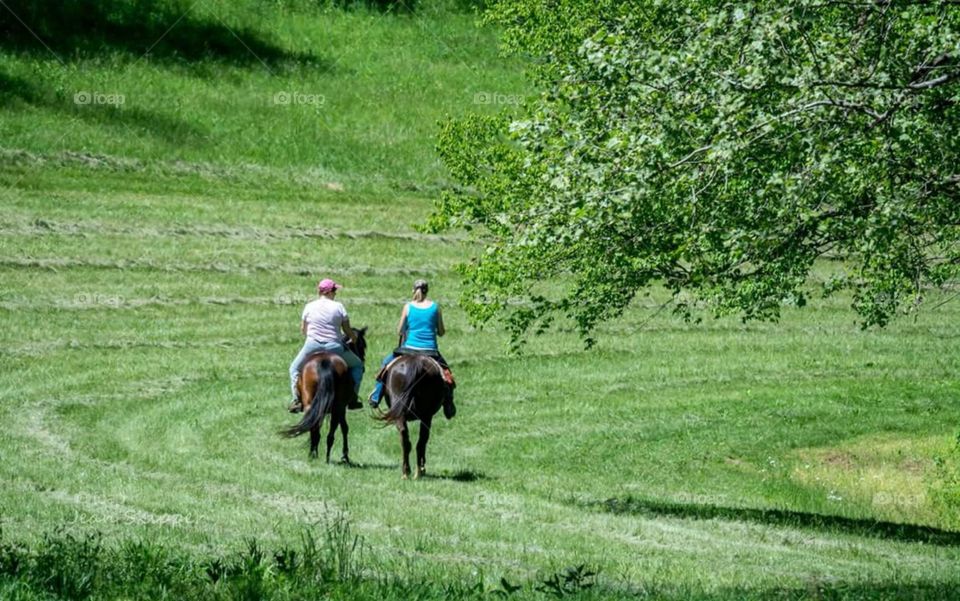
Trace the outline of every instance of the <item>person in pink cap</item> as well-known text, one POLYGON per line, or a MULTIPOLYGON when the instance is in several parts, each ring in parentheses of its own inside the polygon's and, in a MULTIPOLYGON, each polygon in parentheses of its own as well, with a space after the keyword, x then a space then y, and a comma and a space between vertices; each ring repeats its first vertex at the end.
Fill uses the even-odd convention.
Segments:
MULTIPOLYGON (((307 340, 289 367, 290 382, 293 399, 290 407, 290 411, 297 411, 301 405, 296 385, 302 363, 312 354, 319 352, 332 352, 341 356, 347 364, 354 382, 355 393, 359 392, 364 369, 363 363, 357 355, 346 348, 342 342, 341 332, 355 344, 357 340, 356 332, 351 328, 346 310, 342 303, 335 300, 337 291, 343 287, 331 279, 327 278, 319 282, 317 288, 319 298, 307 304, 302 312, 301 331, 307 340)), ((361 408, 362 404, 355 399, 349 404, 349 408, 361 408)))

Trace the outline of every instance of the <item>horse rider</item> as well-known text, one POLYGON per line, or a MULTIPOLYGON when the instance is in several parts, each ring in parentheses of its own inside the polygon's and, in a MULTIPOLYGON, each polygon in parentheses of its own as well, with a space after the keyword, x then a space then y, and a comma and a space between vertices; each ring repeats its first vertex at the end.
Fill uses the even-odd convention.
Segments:
POLYGON ((427 298, 429 286, 427 281, 419 279, 414 282, 412 300, 403 307, 397 331, 400 338, 400 346, 385 358, 381 364, 381 369, 374 389, 369 397, 370 407, 377 408, 380 402, 384 388, 385 368, 397 357, 404 354, 422 354, 430 356, 439 363, 449 390, 443 402, 444 415, 448 420, 455 416, 456 410, 453 400, 453 379, 447 362, 439 352, 437 338, 445 333, 442 312, 438 303, 427 298))
MULTIPOLYGON (((335 300, 337 291, 343 287, 331 279, 327 278, 320 281, 317 286, 318 298, 308 303, 302 312, 301 325, 301 332, 305 337, 305 343, 289 367, 290 382, 293 399, 289 409, 292 413, 302 410, 302 403, 298 393, 297 380, 302 365, 309 355, 320 352, 332 352, 343 358, 349 369, 353 381, 355 395, 359 393, 364 367, 363 363, 357 355, 345 347, 342 341, 341 332, 348 337, 352 344, 357 344, 357 335, 350 325, 347 312, 343 304, 335 300)), ((357 398, 353 398, 347 406, 352 409, 363 408, 357 398)))

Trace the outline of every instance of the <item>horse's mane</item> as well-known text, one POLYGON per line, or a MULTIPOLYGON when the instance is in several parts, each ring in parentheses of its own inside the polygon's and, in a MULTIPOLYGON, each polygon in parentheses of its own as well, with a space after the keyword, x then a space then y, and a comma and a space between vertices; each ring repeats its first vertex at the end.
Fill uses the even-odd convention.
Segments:
POLYGON ((367 346, 365 338, 367 327, 355 329, 357 337, 357 343, 353 344, 347 336, 343 336, 341 340, 345 348, 349 349, 353 352, 363 361, 365 361, 366 348, 367 346))

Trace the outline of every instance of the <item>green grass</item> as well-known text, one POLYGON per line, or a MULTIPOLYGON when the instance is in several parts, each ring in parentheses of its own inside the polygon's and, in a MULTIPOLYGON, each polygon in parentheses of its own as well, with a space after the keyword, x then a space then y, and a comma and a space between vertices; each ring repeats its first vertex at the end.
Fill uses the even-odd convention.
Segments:
POLYGON ((314 190, 275 202, 194 176, 153 176, 151 194, 139 191, 136 175, 96 171, 83 174, 45 168, 9 169, 4 178, 24 178, 4 192, 0 350, 3 431, 0 504, 5 537, 35 545, 57 525, 73 533, 102 532, 107 541, 152 540, 201 559, 238 553, 251 537, 268 549, 288 545, 334 512, 344 512, 383 574, 401 574, 407 561, 438 586, 482 577, 490 589, 500 577, 532 586, 569 566, 589 565, 609 590, 693 591, 730 596, 810 587, 952 586, 960 553, 956 521, 915 488, 933 485, 933 457, 955 432, 957 305, 947 305, 881 331, 860 331, 841 299, 786 313, 782 324, 744 324, 725 320, 689 325, 655 309, 656 299, 638 303, 623 319, 603 326, 599 350, 586 354, 571 329, 533 341, 520 359, 507 354, 507 335, 497 327, 476 331, 455 308, 457 280, 450 266, 466 253, 462 241, 417 235, 410 226, 429 212, 430 198, 414 195, 386 204, 380 196, 314 190), (450 324, 442 347, 458 373, 460 416, 435 425, 425 482, 400 482, 397 434, 357 412, 350 415, 354 469, 308 461, 305 441, 285 441, 274 433, 294 418, 284 413, 286 365, 298 348, 297 315, 319 275, 330 274, 347 284, 342 296, 355 323, 371 327, 371 363, 390 349, 398 309, 415 274, 429 273, 450 324), (304 210, 314 213, 323 234, 296 237, 304 210), (356 236, 343 206, 380 236, 356 236), (907 471, 884 459, 899 451, 912 458, 907 471), (861 482, 879 460, 887 479, 861 482), (134 180, 129 192, 117 181, 134 180))
POLYGON ((229 23, 251 23, 290 51, 309 52, 317 39, 350 70, 285 65, 275 75, 249 64, 133 60, 119 52, 72 57, 65 66, 39 52, 0 52, 0 74, 39 74, 40 96, 0 94, 0 279, 0 598, 158 598, 164 589, 169 598, 480 598, 508 583, 520 585, 516 598, 549 598, 578 565, 599 572, 581 598, 945 598, 960 592, 960 517, 944 500, 942 473, 956 461, 960 305, 948 302, 882 330, 861 331, 842 297, 787 310, 779 325, 715 319, 692 325, 658 310, 662 293, 638 300, 622 318, 601 327, 596 351, 586 352, 569 323, 530 343, 520 358, 509 353, 507 333, 496 325, 477 331, 455 306, 459 285, 453 266, 475 250, 461 235, 427 236, 415 231, 446 181, 431 148, 435 121, 443 114, 491 108, 472 102, 475 91, 524 92, 519 66, 496 59, 495 32, 475 29, 471 15, 426 9, 407 15, 317 9, 290 3, 255 14, 248 4, 209 3, 201 11, 226 10, 229 23), (350 413, 352 468, 308 460, 306 440, 283 440, 275 432, 296 419, 285 412, 287 366, 299 347, 298 316, 319 277, 333 276, 347 285, 341 296, 355 324, 370 326, 368 374, 393 344, 396 319, 413 279, 423 274, 445 309, 448 332, 441 345, 459 380, 457 419, 434 424, 425 481, 400 481, 398 436, 360 412, 350 413), (144 110, 184 124, 155 132, 129 115, 110 113, 93 118, 59 95, 92 81, 100 91, 120 90, 144 110), (330 91, 324 114, 267 108, 260 99, 291 86, 330 91), (335 526, 363 540, 347 574, 335 568, 343 546, 324 537, 335 526), (310 535, 319 540, 316 560, 287 571, 274 553, 310 554, 310 535), (217 564, 231 577, 210 578, 217 564))
POLYGON ((352 185, 432 186, 443 178, 431 143, 439 120, 449 115, 502 108, 477 102, 477 94, 522 95, 528 88, 520 68, 498 58, 496 31, 476 28, 474 13, 433 10, 435 2, 421 2, 418 12, 385 16, 373 11, 308 8, 310 3, 287 3, 283 10, 252 0, 239 2, 211 1, 188 4, 172 12, 228 29, 226 38, 249 27, 290 55, 313 57, 309 62, 284 60, 277 64, 241 47, 240 56, 193 61, 116 50, 72 58, 61 51, 34 47, 32 53, 0 53, 0 99, 5 108, 0 131, 5 146, 50 156, 66 151, 144 161, 182 161, 252 168, 294 169, 334 183, 352 185), (103 102, 76 103, 76 94, 103 95, 103 102), (110 96, 123 97, 123 103, 110 102, 110 96))

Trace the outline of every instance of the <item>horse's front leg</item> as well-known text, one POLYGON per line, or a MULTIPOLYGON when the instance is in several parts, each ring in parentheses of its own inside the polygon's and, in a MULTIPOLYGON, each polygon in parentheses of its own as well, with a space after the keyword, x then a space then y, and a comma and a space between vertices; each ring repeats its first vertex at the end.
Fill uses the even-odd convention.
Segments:
POLYGON ((401 435, 402 457, 402 479, 408 479, 410 474, 409 456, 411 449, 411 444, 409 434, 409 428, 406 420, 400 420, 397 425, 401 435))
POLYGON ((340 417, 340 426, 343 439, 342 450, 342 462, 346 464, 350 463, 349 455, 348 434, 349 428, 346 417, 346 411, 342 410, 340 417))
POLYGON ((425 475, 425 459, 426 449, 430 435, 431 425, 431 418, 421 419, 420 429, 417 446, 417 470, 414 477, 419 478, 425 475))
POLYGON ((335 434, 338 423, 336 412, 334 411, 331 415, 329 431, 326 440, 326 463, 329 464, 330 460, 331 450, 335 441, 335 434))

